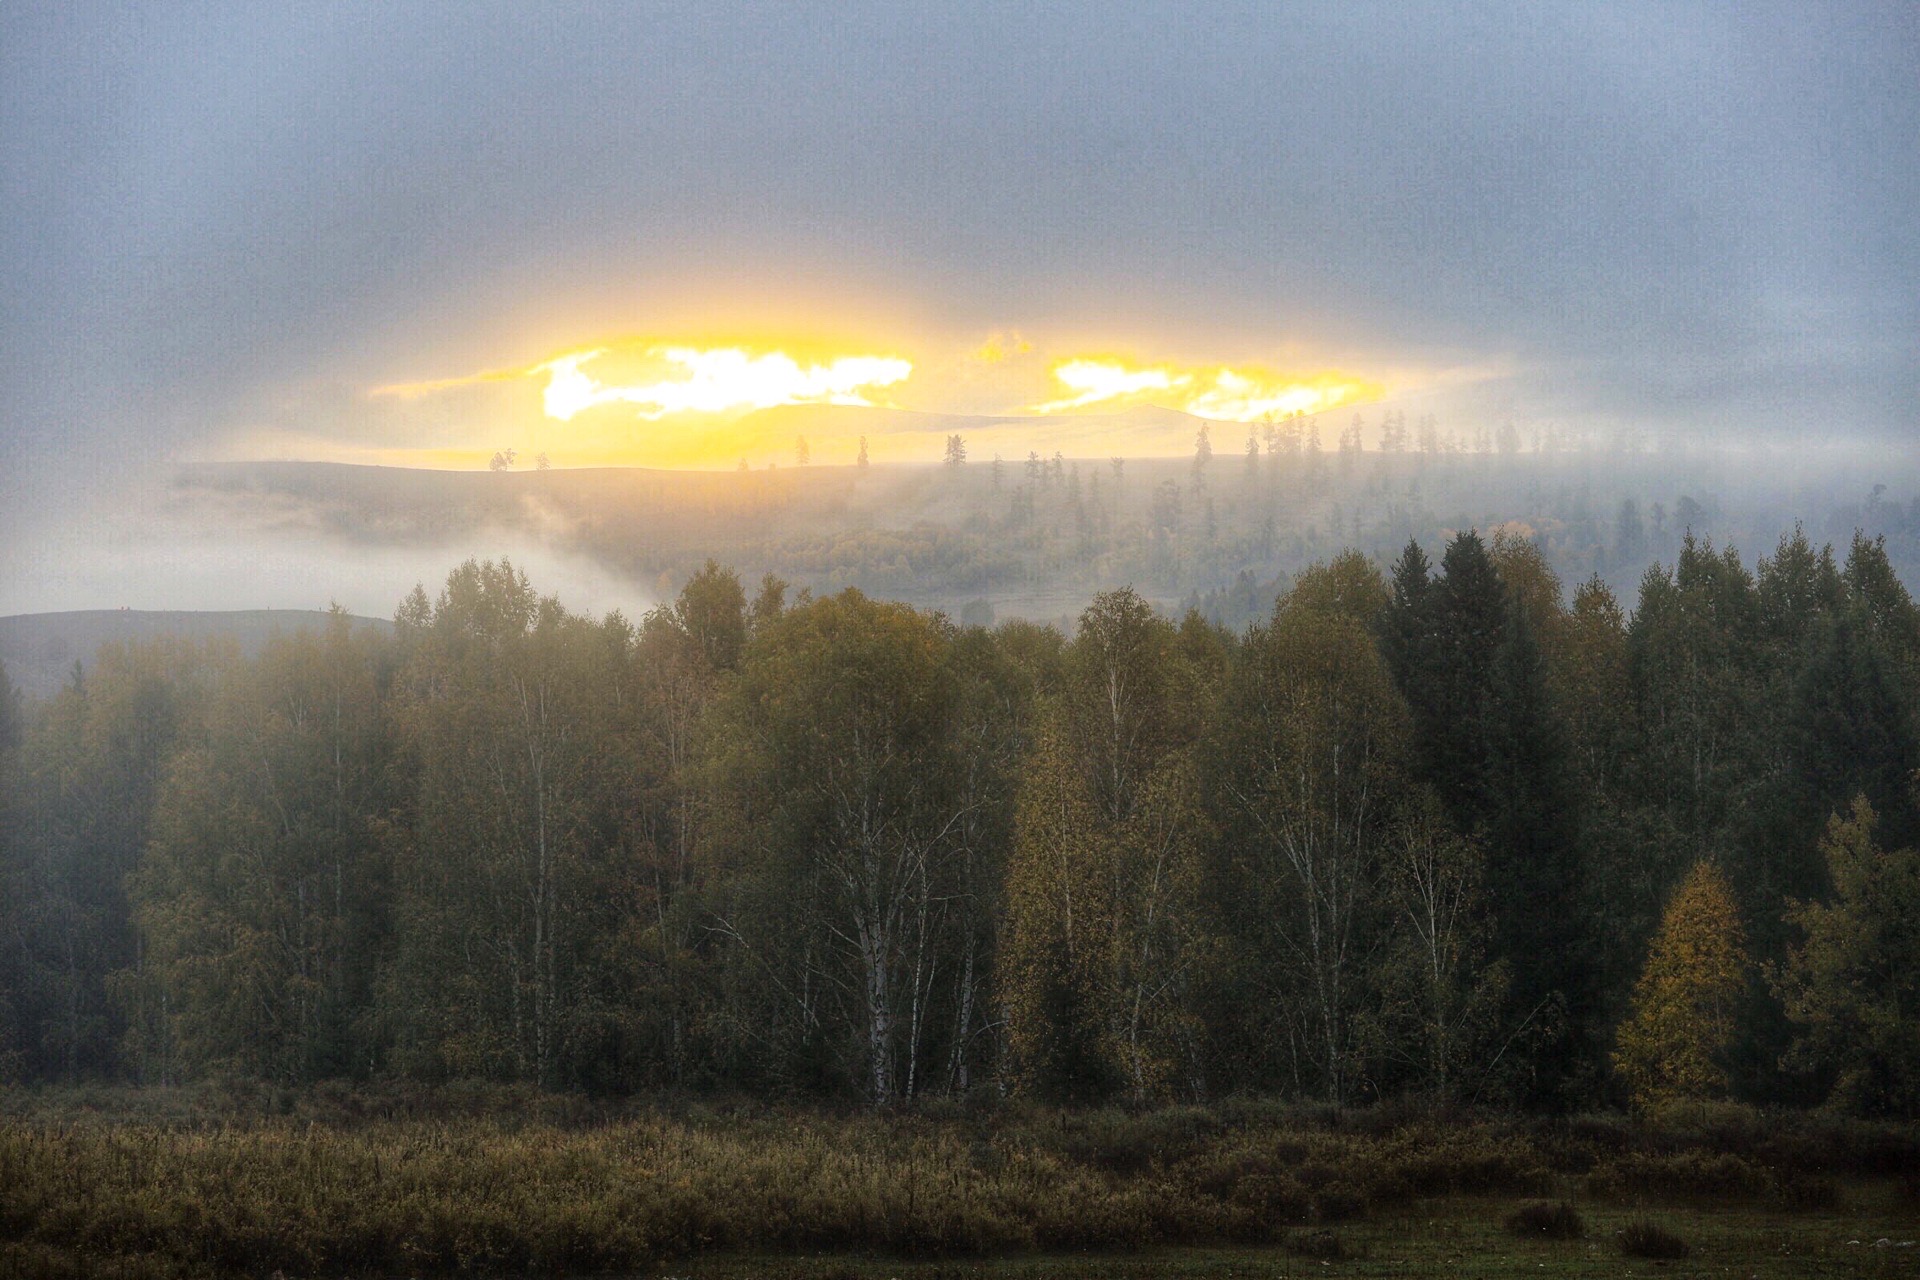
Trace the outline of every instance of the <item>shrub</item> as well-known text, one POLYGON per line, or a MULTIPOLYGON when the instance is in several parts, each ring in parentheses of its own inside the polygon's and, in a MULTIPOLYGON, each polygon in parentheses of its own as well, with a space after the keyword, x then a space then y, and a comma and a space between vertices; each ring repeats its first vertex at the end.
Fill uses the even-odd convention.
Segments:
POLYGON ((1696 1136, 1716 1150, 1747 1153, 1768 1128, 1767 1118, 1751 1106, 1732 1101, 1708 1099, 1671 1099, 1647 1108, 1646 1127, 1653 1133, 1675 1136, 1696 1136))
POLYGON ((1832 1179, 1808 1174, 1797 1170, 1787 1170, 1778 1176, 1769 1198, 1775 1204, 1788 1210, 1829 1210, 1839 1207, 1840 1198, 1838 1186, 1832 1179))
POLYGON ((1059 1153, 1077 1163, 1119 1174, 1137 1173, 1159 1163, 1171 1164, 1199 1152, 1219 1130, 1219 1122, 1201 1107, 1171 1107, 1137 1114, 1109 1109, 1066 1118, 1056 1142, 1059 1153))
POLYGON ((1599 1165, 1586 1179, 1591 1194, 1611 1198, 1646 1195, 1669 1197, 1756 1197, 1766 1195, 1773 1185, 1765 1170, 1736 1155, 1691 1150, 1664 1156, 1630 1155, 1599 1165))
POLYGON ((1277 1239, 1277 1227, 1308 1220, 1312 1204, 1309 1190, 1261 1150, 1241 1150, 1207 1152, 1181 1163, 1173 1172, 1190 1191, 1226 1206, 1225 1231, 1232 1238, 1242 1240, 1277 1239))
POLYGON ((1652 1259, 1679 1259, 1688 1256, 1690 1250, 1685 1241, 1675 1234, 1656 1223, 1644 1219, 1629 1222, 1619 1234, 1621 1252, 1627 1256, 1652 1259))
POLYGON ((1294 1175, 1303 1185, 1316 1192, 1341 1178, 1343 1170, 1323 1160, 1313 1160, 1299 1163, 1294 1171, 1294 1175))
POLYGON ((1511 1234, 1522 1237, 1542 1237, 1565 1240, 1578 1239, 1584 1235, 1584 1223, 1577 1209, 1569 1202, 1534 1201, 1524 1204, 1506 1217, 1505 1226, 1511 1234))
POLYGON ((1633 1143, 1634 1135, 1632 1128, 1624 1119, 1612 1116, 1584 1115, 1573 1118, 1568 1125, 1568 1132, 1572 1139, 1594 1150, 1617 1155, 1627 1150, 1633 1143))
POLYGON ((1322 1222, 1341 1222, 1357 1217, 1365 1213, 1368 1204, 1366 1194, 1350 1183, 1334 1182, 1323 1187, 1313 1195, 1313 1210, 1316 1220, 1322 1222))
POLYGON ((1254 1173, 1242 1178, 1229 1194, 1229 1199, 1235 1206, 1246 1209, 1271 1222, 1297 1222, 1305 1217, 1312 1204, 1310 1195, 1299 1182, 1287 1174, 1254 1173))
POLYGON ((1460 1192, 1477 1193, 1539 1193, 1550 1189, 1554 1180, 1533 1150, 1519 1138, 1496 1136, 1480 1128, 1461 1131, 1411 1131, 1397 1136, 1380 1172, 1378 1188, 1382 1200, 1403 1199, 1414 1195, 1435 1196, 1460 1192))

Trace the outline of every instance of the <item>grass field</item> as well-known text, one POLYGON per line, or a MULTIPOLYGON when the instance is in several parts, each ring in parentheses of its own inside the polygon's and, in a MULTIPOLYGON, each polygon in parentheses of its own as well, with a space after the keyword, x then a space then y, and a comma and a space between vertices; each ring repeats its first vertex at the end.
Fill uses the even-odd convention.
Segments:
POLYGON ((1654 1125, 1601 1116, 1561 1122, 1376 1113, 1330 1114, 1263 1104, 1073 1113, 1001 1105, 939 1106, 891 1117, 754 1106, 604 1104, 472 1088, 412 1094, 16 1093, 0 1097, 0 1276, 634 1275, 831 1280, 921 1277, 1592 1275, 1920 1276, 1920 1203, 1920 1138, 1910 1130, 1716 1109, 1654 1125), (1631 1257, 1621 1248, 1632 1230, 1685 1256, 1631 1257))

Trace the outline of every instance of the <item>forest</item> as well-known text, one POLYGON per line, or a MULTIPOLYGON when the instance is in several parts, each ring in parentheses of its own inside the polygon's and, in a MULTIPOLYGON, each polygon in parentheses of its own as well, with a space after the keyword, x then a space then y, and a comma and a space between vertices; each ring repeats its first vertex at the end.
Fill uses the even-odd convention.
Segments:
POLYGON ((1193 611, 1176 621, 1128 588, 1097 595, 1071 632, 1018 620, 988 628, 848 589, 818 596, 709 564, 643 619, 574 614, 507 562, 470 561, 400 603, 389 632, 349 623, 280 637, 251 659, 217 645, 158 641, 110 648, 50 699, 0 699, 0 1075, 19 1083, 498 1081, 581 1095, 754 1096, 887 1109, 985 1095, 1071 1106, 1277 1097, 1345 1108, 1398 1101, 1549 1114, 1714 1098, 1900 1120, 1920 1116, 1919 612, 1877 539, 1856 535, 1842 556, 1793 530, 1757 562, 1689 535, 1625 603, 1597 576, 1567 590, 1533 538, 1505 530, 1405 548, 1389 565, 1350 550, 1303 570, 1260 621, 1235 633, 1193 611))

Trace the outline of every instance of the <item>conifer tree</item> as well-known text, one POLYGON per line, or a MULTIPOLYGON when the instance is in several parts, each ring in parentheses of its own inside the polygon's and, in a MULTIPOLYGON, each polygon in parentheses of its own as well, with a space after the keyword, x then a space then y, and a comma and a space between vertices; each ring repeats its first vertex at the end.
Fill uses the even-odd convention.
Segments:
POLYGON ((1884 537, 1867 538, 1856 532, 1843 571, 1848 600, 1863 609, 1871 630, 1892 662, 1910 703, 1920 700, 1920 609, 1896 574, 1887 556, 1884 537))
POLYGON ((1798 1034, 1791 1056, 1795 1064, 1833 1073, 1832 1100, 1849 1110, 1912 1118, 1920 1115, 1920 928, 1920 855, 1910 848, 1884 853, 1875 837, 1876 814, 1865 796, 1856 796, 1849 811, 1832 817, 1820 846, 1835 892, 1831 903, 1796 902, 1786 916, 1804 938, 1772 976, 1798 1034))
POLYGON ((1497 804, 1490 772, 1495 658, 1504 635, 1508 614, 1505 589, 1480 537, 1470 529, 1451 540, 1442 561, 1443 575, 1433 590, 1431 618, 1436 661, 1425 674, 1435 684, 1425 741, 1416 746, 1416 762, 1465 832, 1489 825, 1497 804))
POLYGON ((1651 568, 1642 581, 1638 606, 1628 630, 1629 669, 1644 736, 1637 782, 1644 797, 1666 809, 1680 839, 1690 848, 1712 847, 1748 773, 1751 719, 1760 696, 1757 680, 1760 610, 1754 583, 1731 548, 1722 553, 1688 535, 1673 571, 1651 568))
POLYGON ((1529 611, 1517 598, 1510 603, 1492 670, 1492 695, 1487 714, 1488 898, 1493 917, 1493 954, 1511 964, 1514 975, 1509 994, 1509 1022, 1528 1051, 1519 1062, 1519 1096, 1534 1106, 1560 1106, 1585 1057, 1594 957, 1590 925, 1583 909, 1578 797, 1572 782, 1562 721, 1553 702, 1529 611))
POLYGON ((1431 712, 1424 693, 1423 670, 1433 659, 1428 597, 1432 587, 1429 561, 1417 541, 1410 540, 1392 568, 1388 602, 1380 617, 1381 653, 1410 707, 1415 734, 1424 734, 1431 712))
POLYGON ((1728 1079, 1723 1057, 1735 1040, 1737 1007, 1746 986, 1747 960, 1744 933, 1728 879, 1712 862, 1698 862, 1670 901, 1636 988, 1630 1018, 1620 1027, 1613 1062, 1637 1107, 1651 1107, 1672 1101, 1710 1099, 1724 1094, 1728 1079))

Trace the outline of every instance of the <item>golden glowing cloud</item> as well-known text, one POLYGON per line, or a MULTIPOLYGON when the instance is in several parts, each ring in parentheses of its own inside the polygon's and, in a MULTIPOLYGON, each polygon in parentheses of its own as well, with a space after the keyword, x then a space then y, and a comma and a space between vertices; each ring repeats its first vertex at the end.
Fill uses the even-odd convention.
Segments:
POLYGON ((745 457, 755 465, 792 463, 805 436, 813 466, 852 462, 865 438, 874 461, 936 458, 952 425, 924 415, 972 415, 969 442, 1023 453, 1039 439, 1073 454, 1162 453, 1183 450, 1192 433, 1151 415, 1125 422, 1125 410, 1156 405, 1222 422, 1323 411, 1385 394, 1380 383, 1342 373, 1146 360, 1036 342, 1008 327, 941 348, 864 335, 794 330, 690 330, 648 337, 622 336, 554 351, 535 363, 373 388, 373 395, 394 402, 390 417, 368 416, 361 428, 370 445, 436 457, 485 459, 507 445, 529 458, 550 454, 555 465, 732 466, 745 457), (457 407, 416 409, 416 403, 443 395, 460 398, 457 407), (904 411, 848 416, 833 406, 904 411))
POLYGON ((1113 409, 1150 402, 1214 420, 1255 421, 1269 414, 1312 413, 1355 401, 1379 397, 1380 385, 1334 372, 1308 376, 1280 375, 1259 367, 1182 369, 1170 366, 1136 367, 1123 360, 1085 357, 1061 361, 1053 366, 1053 377, 1070 395, 1030 406, 1030 413, 1053 414, 1091 407, 1113 409))
POLYGON ((625 402, 635 405, 639 416, 653 421, 672 413, 723 414, 797 404, 872 405, 864 391, 897 385, 912 373, 912 363, 895 357, 845 356, 805 365, 780 350, 755 354, 742 348, 650 347, 645 353, 670 366, 665 377, 639 382, 601 382, 582 368, 608 354, 605 348, 569 353, 534 367, 549 376, 543 404, 547 415, 564 422, 597 405, 625 402))
POLYGON ((372 389, 371 395, 408 400, 480 384, 503 383, 544 376, 547 380, 542 403, 547 416, 565 422, 591 407, 617 403, 633 403, 641 417, 653 421, 673 413, 734 414, 785 405, 810 404, 873 405, 866 392, 896 385, 912 374, 913 363, 893 356, 849 355, 804 363, 780 349, 759 351, 735 346, 704 348, 687 345, 628 345, 574 350, 526 368, 491 369, 464 376, 382 385, 372 389), (648 376, 635 378, 599 377, 585 367, 617 356, 646 368, 648 376))
POLYGON ((1062 412, 1094 404, 1139 400, 1149 393, 1169 391, 1185 385, 1191 379, 1162 368, 1130 369, 1116 361, 1077 359, 1057 363, 1053 370, 1054 378, 1075 395, 1033 406, 1030 411, 1044 414, 1062 412))

